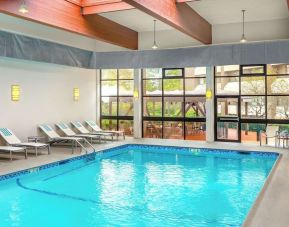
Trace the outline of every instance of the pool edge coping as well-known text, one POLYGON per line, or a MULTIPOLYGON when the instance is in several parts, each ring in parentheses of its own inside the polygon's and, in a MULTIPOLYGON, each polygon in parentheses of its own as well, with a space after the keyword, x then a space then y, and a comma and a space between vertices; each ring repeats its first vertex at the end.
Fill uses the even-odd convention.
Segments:
POLYGON ((20 176, 24 176, 34 172, 39 172, 46 169, 64 164, 63 162, 68 163, 89 158, 90 155, 95 157, 90 161, 95 160, 97 153, 102 152, 106 153, 114 149, 120 149, 131 145, 138 146, 145 146, 168 147, 184 149, 205 149, 231 153, 241 153, 239 152, 263 154, 276 155, 276 159, 273 166, 263 185, 257 196, 253 202, 248 212, 243 221, 241 226, 251 226, 250 224, 254 221, 258 208, 262 206, 262 202, 265 194, 277 171, 278 167, 282 160, 283 156, 282 152, 278 151, 255 150, 246 150, 242 149, 238 150, 235 148, 214 148, 206 146, 200 147, 196 146, 176 145, 150 144, 144 143, 140 141, 135 143, 131 141, 127 141, 127 142, 119 144, 108 144, 113 146, 104 147, 97 149, 93 152, 86 154, 79 153, 79 155, 71 157, 61 159, 56 161, 52 161, 47 163, 33 166, 28 168, 24 168, 19 170, 13 171, 13 170, 4 174, 0 175, 0 185, 7 180, 7 181, 16 179, 20 176), (7 179, 3 179, 6 175, 7 179))
MULTIPOLYGON (((129 146, 131 145, 136 146, 167 147, 183 149, 199 149, 216 150, 211 153, 213 153, 217 150, 226 153, 226 152, 231 153, 238 153, 242 152, 247 153, 254 153, 261 154, 276 155, 277 156, 277 160, 275 161, 274 165, 271 170, 272 172, 272 170, 282 154, 278 152, 258 151, 254 151, 250 150, 248 151, 244 150, 228 149, 216 148, 212 148, 202 147, 202 148, 190 146, 185 146, 163 145, 156 144, 134 143, 126 143, 124 144, 115 144, 115 146, 110 147, 106 148, 102 148, 93 152, 86 154, 81 154, 76 156, 63 159, 57 161, 53 161, 45 164, 39 165, 14 171, 13 171, 3 174, 0 175, 0 183, 1 183, 6 180, 10 180, 17 177, 18 176, 26 175, 30 173, 37 172, 46 169, 64 164, 64 162, 67 163, 79 160, 81 160, 90 156, 95 156, 97 153, 102 152, 108 152, 113 149, 117 149, 129 146)), ((270 175, 270 173, 266 179, 267 182, 267 180, 270 175)), ((266 185, 264 184, 263 188, 266 185)))
POLYGON ((281 162, 281 159, 284 158, 283 154, 279 153, 278 157, 273 166, 263 185, 250 209, 246 216, 246 217, 242 224, 243 227, 249 227, 254 219, 259 207, 262 205, 263 198, 265 197, 265 194, 273 179, 274 175, 276 175, 277 169, 281 162))

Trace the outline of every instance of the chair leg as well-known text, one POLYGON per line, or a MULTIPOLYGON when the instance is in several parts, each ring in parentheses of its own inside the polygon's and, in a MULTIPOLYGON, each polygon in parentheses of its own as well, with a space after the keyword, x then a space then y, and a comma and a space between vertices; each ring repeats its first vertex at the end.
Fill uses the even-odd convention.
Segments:
POLYGON ((71 142, 72 146, 72 154, 74 154, 74 141, 71 142))
POLYGON ((48 155, 50 155, 50 146, 48 145, 47 147, 48 151, 48 155))
POLYGON ((10 149, 10 161, 12 161, 12 151, 10 149))
POLYGON ((27 159, 27 149, 26 148, 24 149, 25 153, 25 159, 27 159))
POLYGON ((35 154, 37 157, 38 153, 38 149, 39 148, 35 147, 35 154))

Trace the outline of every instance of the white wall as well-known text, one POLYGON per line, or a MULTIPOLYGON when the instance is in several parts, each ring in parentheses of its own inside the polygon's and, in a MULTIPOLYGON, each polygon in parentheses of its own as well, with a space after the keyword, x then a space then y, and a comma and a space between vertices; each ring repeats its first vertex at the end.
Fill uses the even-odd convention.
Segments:
MULTIPOLYGON (((84 49, 100 51, 118 51, 125 50, 125 48, 120 47, 96 40, 58 29, 14 17, 0 13, 0 30, 4 30, 33 37, 51 41, 84 49)), ((246 22, 246 35, 249 41, 275 40, 278 39, 289 39, 289 19, 274 19, 276 20, 250 22, 246 22)), ((157 42, 160 49, 167 48, 174 48, 196 46, 202 45, 202 44, 185 34, 173 29, 169 30, 161 30, 157 31, 157 42)), ((231 23, 227 24, 213 24, 212 30, 213 40, 213 44, 226 43, 234 43, 239 42, 242 32, 242 23, 231 23)), ((153 34, 152 30, 147 32, 139 32, 139 50, 151 49, 153 42, 153 34)))
MULTIPOLYGON (((245 33, 248 41, 261 41, 268 40, 289 39, 289 19, 280 19, 276 20, 251 22, 246 23, 245 28, 245 33)), ((203 45, 199 42, 195 41, 190 37, 182 33, 175 30, 161 30, 156 33, 157 37, 157 41, 159 48, 178 48, 183 47, 198 46, 203 45)), ((213 44, 230 43, 239 43, 242 33, 242 23, 231 23, 229 24, 215 24, 212 28, 213 44)), ((139 35, 139 49, 151 49, 153 42, 153 32, 140 32, 139 35)))
POLYGON ((96 119, 96 70, 82 69, 56 65, 25 61, 12 59, 0 58, 0 127, 7 127, 14 131, 17 136, 24 140, 30 135, 37 135, 37 125, 41 123, 47 123, 51 124, 61 122, 68 122, 77 120, 96 119), (11 94, 10 87, 13 83, 20 85, 21 93, 20 102, 11 102, 11 94), (73 101, 73 88, 77 86, 80 90, 80 100, 77 102, 73 101))
MULTIPOLYGON (((245 24, 245 34, 248 41, 276 40, 281 39, 289 39, 289 19, 279 19, 277 20, 263 21, 249 22, 245 24)), ((242 23, 232 23, 230 24, 218 24, 213 26, 213 42, 214 44, 239 42, 241 38, 242 32, 242 23)))
POLYGON ((124 48, 107 43, 102 42, 97 40, 73 33, 69 32, 59 29, 37 23, 0 13, 0 30, 2 30, 31 37, 38 38, 45 40, 54 42, 79 48, 88 50, 103 51, 110 51, 114 50, 115 51, 124 50, 124 48))
MULTIPOLYGON (((170 30, 160 30, 156 32, 156 38, 157 44, 160 49, 171 48, 177 48, 194 46, 198 45, 202 45, 201 43, 195 40, 189 36, 176 30, 172 29, 170 30)), ((150 32, 140 32, 139 35, 139 49, 142 50, 147 50, 152 49, 153 41, 153 32, 149 31, 150 32)))

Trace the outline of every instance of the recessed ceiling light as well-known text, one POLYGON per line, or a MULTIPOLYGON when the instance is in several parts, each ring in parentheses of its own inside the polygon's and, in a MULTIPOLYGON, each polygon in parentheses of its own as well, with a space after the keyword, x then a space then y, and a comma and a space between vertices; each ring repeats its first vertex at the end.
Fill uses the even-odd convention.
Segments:
POLYGON ((20 6, 18 11, 23 14, 25 14, 29 12, 29 11, 26 4, 25 0, 23 0, 20 6))

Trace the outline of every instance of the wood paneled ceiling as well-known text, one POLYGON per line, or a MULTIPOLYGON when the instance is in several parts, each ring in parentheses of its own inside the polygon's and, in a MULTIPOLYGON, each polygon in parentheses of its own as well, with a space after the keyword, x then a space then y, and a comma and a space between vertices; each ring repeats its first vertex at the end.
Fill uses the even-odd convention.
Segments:
POLYGON ((138 50, 138 32, 126 27, 98 14, 105 12, 110 12, 133 9, 137 9, 159 20, 205 44, 211 44, 212 40, 212 36, 211 25, 186 3, 194 0, 163 0, 159 1, 153 0, 25 0, 27 6, 30 11, 26 14, 21 14, 18 10, 23 0, 0 0, 0 12, 24 19, 54 27, 82 35, 116 45, 130 49, 138 50))

